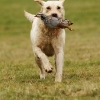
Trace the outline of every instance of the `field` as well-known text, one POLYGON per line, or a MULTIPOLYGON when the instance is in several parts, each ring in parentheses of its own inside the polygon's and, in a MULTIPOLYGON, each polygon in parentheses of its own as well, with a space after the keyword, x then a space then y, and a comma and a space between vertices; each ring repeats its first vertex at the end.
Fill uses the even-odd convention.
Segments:
MULTIPOLYGON (((34 60, 34 57, 31 45, 30 37, 31 23, 24 17, 24 13, 23 11, 25 10, 31 13, 35 14, 40 10, 40 6, 32 0, 0 0, 0 100, 100 100, 100 27, 100 0, 66 0, 64 4, 65 9, 66 13, 66 18, 70 19, 73 23, 74 23, 72 27, 76 30, 72 32, 66 29, 66 43, 65 48, 63 78, 62 83, 55 83, 54 80, 55 70, 54 68, 53 73, 49 74, 45 74, 47 76, 45 80, 40 80, 39 77, 39 69, 36 64, 34 60)), ((54 63, 51 57, 50 60, 52 64, 54 63)))

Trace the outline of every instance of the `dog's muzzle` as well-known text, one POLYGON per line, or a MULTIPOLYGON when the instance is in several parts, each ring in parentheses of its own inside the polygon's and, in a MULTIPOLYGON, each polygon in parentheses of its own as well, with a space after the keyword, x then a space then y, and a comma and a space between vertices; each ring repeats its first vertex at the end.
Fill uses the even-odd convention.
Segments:
POLYGON ((55 12, 54 14, 53 12, 52 17, 58 17, 58 16, 55 12))

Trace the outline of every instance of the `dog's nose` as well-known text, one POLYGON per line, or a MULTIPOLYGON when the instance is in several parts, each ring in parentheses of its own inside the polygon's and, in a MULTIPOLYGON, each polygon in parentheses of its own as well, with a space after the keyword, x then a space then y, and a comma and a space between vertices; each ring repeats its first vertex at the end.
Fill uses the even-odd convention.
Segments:
POLYGON ((52 16, 54 17, 58 17, 56 13, 53 13, 52 16))

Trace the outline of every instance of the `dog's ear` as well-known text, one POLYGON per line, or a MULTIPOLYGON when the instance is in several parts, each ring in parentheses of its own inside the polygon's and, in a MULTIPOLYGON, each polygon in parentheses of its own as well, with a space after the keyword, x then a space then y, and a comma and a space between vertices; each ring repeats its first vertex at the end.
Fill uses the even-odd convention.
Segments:
POLYGON ((61 1, 63 4, 65 0, 58 0, 61 1))
POLYGON ((45 1, 39 0, 34 0, 34 1, 39 3, 39 4, 43 6, 44 2, 45 1))

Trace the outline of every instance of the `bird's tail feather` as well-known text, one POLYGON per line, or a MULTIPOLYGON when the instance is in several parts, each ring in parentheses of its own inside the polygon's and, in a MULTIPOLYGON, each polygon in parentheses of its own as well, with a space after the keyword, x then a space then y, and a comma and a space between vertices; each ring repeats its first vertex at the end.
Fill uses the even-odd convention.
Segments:
POLYGON ((34 16, 36 15, 34 15, 29 13, 25 11, 24 10, 25 17, 31 22, 33 22, 35 18, 34 16))

